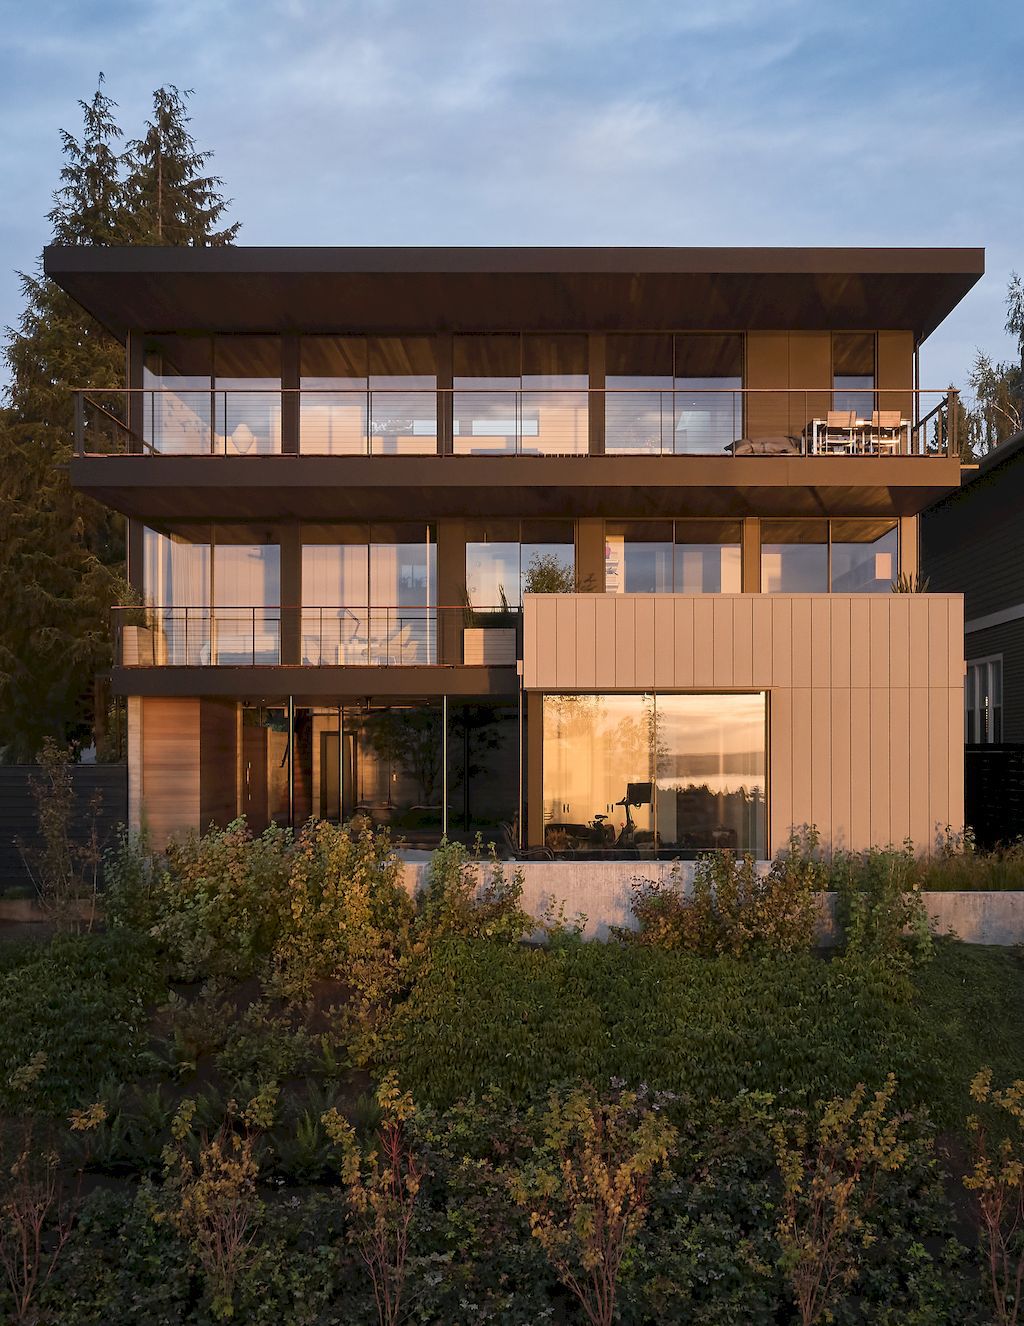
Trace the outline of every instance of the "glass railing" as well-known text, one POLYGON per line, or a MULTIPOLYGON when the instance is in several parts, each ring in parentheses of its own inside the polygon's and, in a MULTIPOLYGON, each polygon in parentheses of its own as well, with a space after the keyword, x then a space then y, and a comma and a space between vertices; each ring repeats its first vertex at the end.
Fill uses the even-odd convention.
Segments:
POLYGON ((277 666, 284 663, 311 666, 514 666, 521 653, 521 612, 506 605, 492 608, 423 605, 266 607, 148 606, 114 608, 115 659, 121 667, 277 666))
POLYGON ((78 454, 130 454, 252 456, 288 454, 352 456, 422 455, 489 456, 584 456, 594 452, 617 456, 665 455, 736 456, 929 456, 958 454, 956 391, 894 390, 859 391, 853 404, 846 394, 822 389, 744 389, 640 388, 581 391, 527 389, 431 391, 374 390, 330 391, 81 391, 76 393, 76 442, 78 454), (287 417, 293 419, 287 446, 284 439, 287 417), (290 411, 289 396, 297 396, 297 410, 290 411))

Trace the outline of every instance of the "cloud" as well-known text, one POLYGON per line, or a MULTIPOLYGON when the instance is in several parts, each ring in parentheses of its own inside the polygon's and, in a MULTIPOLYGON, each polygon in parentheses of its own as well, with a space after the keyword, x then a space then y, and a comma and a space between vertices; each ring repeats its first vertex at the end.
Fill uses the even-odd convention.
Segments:
POLYGON ((13 268, 28 266, 46 238, 44 219, 59 168, 57 126, 77 127, 76 97, 88 97, 102 67, 129 136, 138 132, 152 88, 166 81, 194 89, 194 126, 201 144, 212 147, 246 243, 501 243, 986 245, 991 274, 925 347, 925 376, 935 382, 964 379, 976 343, 1006 355, 1001 303, 1010 266, 1024 267, 1020 246, 1022 118, 1007 92, 1020 77, 1024 20, 1018 5, 999 0, 939 9, 923 0, 814 3, 809 0, 628 0, 151 0, 45 0, 12 13, 0 39, 0 72, 8 93, 0 166, 9 185, 0 198, 0 318, 10 322, 19 307, 13 268))

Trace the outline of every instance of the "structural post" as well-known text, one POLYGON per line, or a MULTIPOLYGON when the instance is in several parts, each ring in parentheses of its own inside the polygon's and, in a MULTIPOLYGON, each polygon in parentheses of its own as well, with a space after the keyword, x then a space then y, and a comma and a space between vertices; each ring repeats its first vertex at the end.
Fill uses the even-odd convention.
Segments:
POLYGON ((295 736, 295 714, 294 697, 289 694, 287 710, 288 732, 288 789, 289 825, 294 831, 295 825, 295 752, 294 748, 295 736))
POLYGON ((447 838, 448 832, 448 699, 447 694, 442 694, 442 832, 443 838, 447 838))

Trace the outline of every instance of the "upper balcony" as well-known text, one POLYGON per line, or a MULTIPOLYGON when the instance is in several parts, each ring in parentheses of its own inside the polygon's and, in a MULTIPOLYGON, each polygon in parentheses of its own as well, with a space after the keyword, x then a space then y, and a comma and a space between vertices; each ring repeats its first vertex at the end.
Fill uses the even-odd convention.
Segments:
POLYGON ((826 390, 696 387, 677 383, 667 387, 551 389, 148 389, 76 393, 76 455, 71 471, 75 485, 131 516, 148 519, 234 515, 307 518, 363 516, 369 508, 382 518, 488 514, 633 515, 912 514, 959 481, 956 391, 862 389, 835 394, 826 390))

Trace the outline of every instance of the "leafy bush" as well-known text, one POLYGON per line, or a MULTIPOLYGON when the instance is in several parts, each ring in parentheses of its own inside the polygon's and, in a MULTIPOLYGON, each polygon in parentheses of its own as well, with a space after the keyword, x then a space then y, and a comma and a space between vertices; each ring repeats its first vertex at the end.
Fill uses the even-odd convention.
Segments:
POLYGON ((273 825, 255 838, 243 820, 236 820, 225 829, 212 829, 202 836, 190 835, 182 842, 170 842, 166 856, 167 867, 162 876, 161 916, 151 933, 166 947, 181 979, 196 979, 215 975, 241 980, 259 970, 262 959, 273 949, 282 924, 293 845, 290 831, 273 825))
POLYGON ((417 935, 429 944, 454 936, 486 938, 499 942, 515 942, 532 934, 536 922, 522 909, 523 874, 517 867, 508 879, 502 864, 493 853, 489 863, 482 865, 473 861, 463 843, 444 841, 431 856, 426 887, 418 901, 417 935))
POLYGON ((749 853, 738 857, 726 852, 713 853, 698 859, 691 892, 686 892, 675 869, 667 881, 638 879, 633 882, 632 909, 639 923, 639 931, 616 929, 617 938, 670 949, 680 949, 708 957, 725 954, 735 957, 797 952, 811 947, 819 911, 816 894, 823 886, 827 870, 817 856, 817 836, 809 829, 802 836, 792 835, 786 852, 775 859, 763 874, 749 853))
POLYGON ((91 1101, 103 1079, 131 1080, 150 1066, 147 1006, 165 991, 164 976, 151 941, 123 935, 58 936, 47 946, 38 946, 34 957, 22 952, 23 961, 0 976, 0 1061, 6 1069, 0 1080, 0 1109, 11 1107, 9 1076, 41 1051, 47 1059, 37 1084, 39 1102, 44 1108, 62 1111, 91 1101))
POLYGON ((851 958, 904 964, 909 961, 923 962, 932 955, 932 940, 927 913, 920 892, 918 863, 909 841, 902 850, 873 848, 861 853, 836 853, 831 863, 830 882, 837 894, 837 919, 841 928, 844 952, 851 958))
POLYGON ((891 1067, 918 1096, 939 1091, 940 1068, 917 1057, 926 1012, 893 1004, 886 988, 810 955, 779 956, 754 963, 728 958, 710 960, 639 946, 578 945, 553 952, 462 941, 440 946, 428 971, 395 1015, 391 1056, 403 1083, 419 1098, 440 1106, 493 1085, 522 1099, 562 1081, 587 1080, 600 1087, 614 1078, 663 1090, 729 1098, 742 1089, 771 1091, 799 1103, 850 1089, 861 1079, 876 1085, 891 1067))

